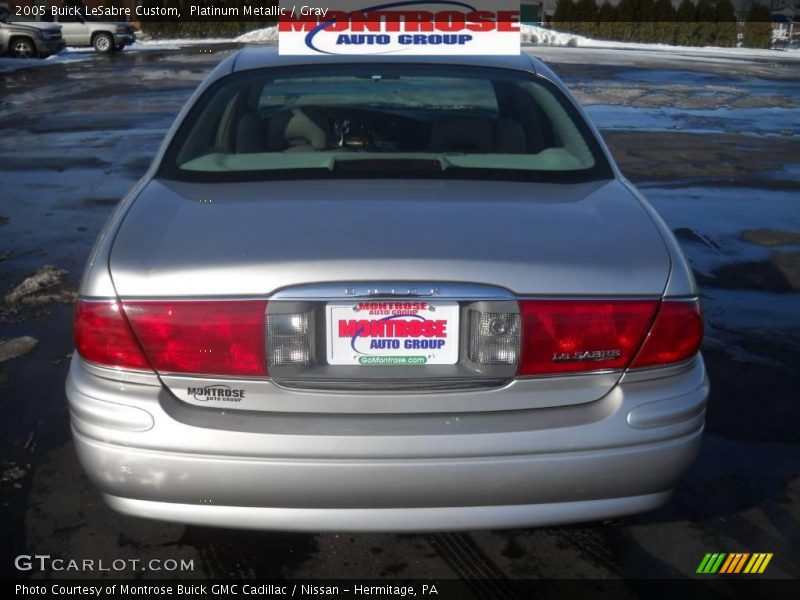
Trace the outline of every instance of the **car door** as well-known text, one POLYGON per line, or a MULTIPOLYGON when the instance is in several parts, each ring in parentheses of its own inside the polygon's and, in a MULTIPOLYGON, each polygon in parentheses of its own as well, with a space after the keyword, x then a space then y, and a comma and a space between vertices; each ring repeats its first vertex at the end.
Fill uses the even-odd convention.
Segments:
POLYGON ((57 21, 62 27, 62 34, 67 46, 85 46, 90 44, 89 26, 77 16, 64 16, 58 18, 57 21))

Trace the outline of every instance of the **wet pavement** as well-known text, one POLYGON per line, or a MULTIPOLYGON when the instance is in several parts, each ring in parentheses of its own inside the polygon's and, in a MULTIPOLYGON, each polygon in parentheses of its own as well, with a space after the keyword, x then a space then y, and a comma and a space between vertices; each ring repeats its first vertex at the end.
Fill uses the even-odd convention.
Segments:
MULTIPOLYGON (((671 502, 660 510, 612 523, 507 531, 415 535, 369 534, 311 535, 237 531, 183 526, 128 518, 108 510, 80 470, 71 445, 63 387, 71 350, 71 304, 55 302, 0 308, 0 339, 31 335, 40 342, 27 355, 0 363, 0 536, 0 575, 14 576, 12 557, 26 552, 65 557, 193 559, 195 569, 182 577, 319 577, 670 578, 691 577, 706 551, 773 552, 769 577, 799 577, 800 523, 800 264, 800 71, 779 61, 720 61, 606 51, 546 48, 538 51, 576 92, 603 133, 624 172, 640 186, 677 234, 700 282, 708 328, 704 351, 712 384, 707 430, 700 455, 671 502)), ((165 51, 140 51, 0 75, 0 297, 46 264, 70 271, 52 291, 67 294, 77 288, 80 272, 98 232, 120 198, 144 171, 170 123, 197 83, 233 47, 217 46, 165 51)), ((140 577, 156 577, 162 573, 135 573, 140 577)))

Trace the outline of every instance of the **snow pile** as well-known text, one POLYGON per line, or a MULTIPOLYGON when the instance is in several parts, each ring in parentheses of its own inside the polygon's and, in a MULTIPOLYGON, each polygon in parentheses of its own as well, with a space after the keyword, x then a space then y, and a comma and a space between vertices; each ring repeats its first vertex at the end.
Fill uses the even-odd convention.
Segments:
MULTIPOLYGON (((547 29, 537 26, 521 25, 521 40, 523 44, 553 46, 576 46, 583 38, 575 35, 547 29)), ((278 39, 278 31, 276 26, 251 31, 238 37, 234 41, 240 43, 267 44, 277 43, 278 39)))
MULTIPOLYGON (((620 42, 589 38, 578 35, 531 25, 521 24, 521 42, 522 46, 588 47, 614 49, 669 51, 676 51, 702 54, 725 54, 737 56, 768 57, 776 57, 776 51, 744 48, 730 48, 675 46, 663 44, 647 44, 631 42, 620 42)), ((278 28, 273 26, 246 33, 236 38, 233 42, 255 44, 274 44, 278 42, 278 28)), ((793 58, 800 56, 800 52, 795 50, 788 53, 793 58)), ((786 57, 787 53, 783 52, 781 57, 786 57)))
POLYGON ((795 60, 800 59, 800 48, 791 48, 786 51, 778 51, 769 49, 739 48, 706 46, 702 47, 671 45, 660 43, 623 42, 591 38, 530 25, 521 25, 521 39, 522 45, 546 46, 561 46, 617 50, 648 51, 663 52, 684 55, 695 55, 702 57, 775 58, 795 60))
POLYGON ((574 47, 582 44, 587 39, 577 35, 544 28, 542 27, 522 24, 521 27, 521 44, 526 45, 549 46, 563 46, 574 47))
POLYGON ((167 50, 178 49, 185 46, 223 44, 232 42, 231 38, 164 38, 152 39, 148 38, 139 40, 132 46, 126 48, 125 52, 144 50, 167 50))
POLYGON ((241 43, 252 43, 256 44, 277 43, 278 39, 278 28, 274 26, 252 31, 238 37, 233 41, 241 43))

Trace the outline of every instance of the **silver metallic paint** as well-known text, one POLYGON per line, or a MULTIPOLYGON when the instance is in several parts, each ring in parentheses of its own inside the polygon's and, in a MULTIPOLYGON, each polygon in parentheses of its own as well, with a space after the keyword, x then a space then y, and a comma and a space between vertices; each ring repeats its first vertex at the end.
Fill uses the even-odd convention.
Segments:
MULTIPOLYGON (((295 530, 434 530, 552 524, 606 518, 652 509, 665 502, 696 453, 703 427, 708 383, 701 357, 670 367, 627 372, 519 380, 492 390, 435 393, 365 393, 289 390, 267 381, 236 383, 259 388, 248 410, 193 405, 169 391, 199 379, 124 372, 89 364, 74 356, 66 386, 76 447, 84 468, 112 507, 128 514, 206 525, 295 530)), ((292 286, 395 279, 439 286, 469 282, 503 288, 509 293, 543 296, 688 297, 697 293, 690 270, 672 234, 641 194, 622 176, 593 125, 616 179, 610 183, 561 186, 499 182, 351 181, 194 186, 153 180, 162 155, 192 104, 210 84, 237 70, 318 62, 312 57, 278 57, 274 48, 243 50, 222 62, 192 96, 176 120, 147 173, 116 209, 96 244, 80 287, 83 298, 239 297, 280 295, 292 286), (414 215, 425 215, 443 231, 443 239, 393 253, 380 243, 397 240, 412 221, 396 207, 409 201, 414 215), (392 223, 385 235, 361 237, 356 245, 344 226, 352 223, 357 205, 367 211, 354 219, 358 227, 390 214, 392 223)), ((467 64, 526 71, 554 82, 582 110, 556 76, 544 64, 524 55, 517 58, 417 58, 413 62, 467 64)), ((387 58, 325 58, 326 62, 384 62, 387 58)))

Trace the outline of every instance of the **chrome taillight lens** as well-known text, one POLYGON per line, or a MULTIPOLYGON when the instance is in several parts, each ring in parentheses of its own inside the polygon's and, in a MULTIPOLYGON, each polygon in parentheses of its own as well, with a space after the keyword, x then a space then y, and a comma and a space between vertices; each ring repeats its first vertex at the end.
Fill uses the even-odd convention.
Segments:
POLYGON ((514 365, 518 362, 520 353, 521 335, 520 315, 516 313, 504 312, 483 312, 475 310, 470 310, 470 329, 468 358, 474 363, 486 365, 514 365))
POLYGON ((270 367, 277 367, 308 366, 313 362, 314 354, 314 317, 313 312, 294 313, 275 313, 270 311, 266 319, 266 330, 268 361, 270 367))

